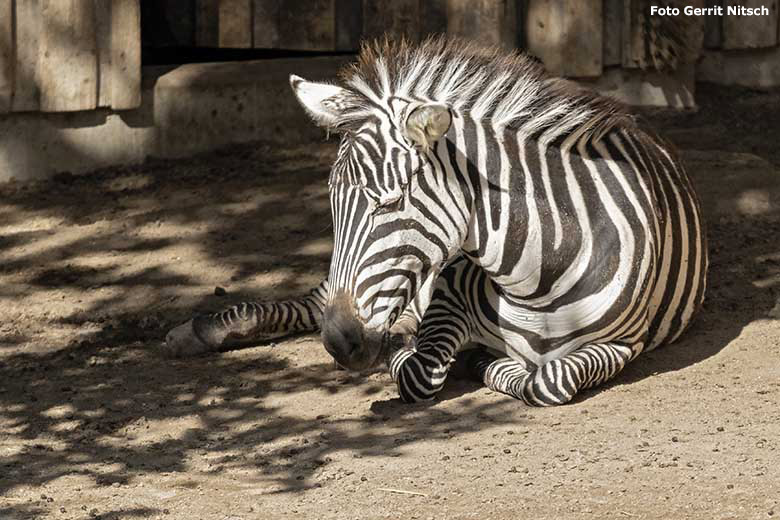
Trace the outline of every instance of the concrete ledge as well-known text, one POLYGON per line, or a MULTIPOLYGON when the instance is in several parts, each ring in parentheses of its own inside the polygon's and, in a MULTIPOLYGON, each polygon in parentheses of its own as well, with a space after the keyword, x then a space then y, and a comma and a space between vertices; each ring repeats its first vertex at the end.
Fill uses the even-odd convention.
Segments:
POLYGON ((642 71, 637 69, 630 70, 617 67, 612 67, 605 69, 603 75, 595 80, 580 80, 581 84, 602 94, 616 99, 628 105, 682 108, 695 108, 695 79, 693 66, 684 66, 673 75, 642 71))
POLYGON ((312 124, 291 93, 287 77, 293 73, 312 79, 332 78, 351 58, 347 56, 269 60, 208 64, 190 64, 174 68, 149 67, 144 69, 143 105, 138 109, 118 112, 107 109, 63 114, 29 113, 14 113, 0 116, 0 182, 42 179, 64 171, 77 174, 108 166, 142 163, 148 156, 170 158, 187 156, 230 144, 260 140, 274 142, 310 142, 324 139, 324 132, 312 124))
MULTIPOLYGON (((42 179, 64 171, 78 174, 109 166, 141 163, 149 156, 168 158, 184 157, 235 143, 258 141, 297 144, 322 140, 325 132, 312 124, 291 93, 287 77, 293 73, 315 80, 334 78, 340 68, 354 59, 350 56, 339 56, 185 65, 174 68, 148 67, 144 69, 143 105, 138 109, 118 112, 106 109, 63 114, 15 113, 0 116, 0 181, 42 179)), ((611 68, 597 81, 580 81, 582 85, 634 105, 689 107, 694 105, 693 94, 694 84, 692 67, 672 76, 611 68)))
POLYGON ((726 85, 738 85, 742 86, 764 88, 780 86, 780 46, 767 49, 758 49, 734 51, 706 51, 699 63, 697 71, 697 80, 726 85))

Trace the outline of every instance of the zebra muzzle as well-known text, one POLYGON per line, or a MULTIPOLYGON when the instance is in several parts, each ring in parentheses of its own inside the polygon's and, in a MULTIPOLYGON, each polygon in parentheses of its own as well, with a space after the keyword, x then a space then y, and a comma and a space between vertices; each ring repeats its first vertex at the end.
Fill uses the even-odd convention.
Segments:
POLYGON ((373 367, 379 362, 384 344, 382 332, 368 329, 358 316, 348 297, 344 294, 335 296, 329 304, 325 307, 322 324, 322 340, 325 348, 341 366, 351 370, 362 370, 373 367))

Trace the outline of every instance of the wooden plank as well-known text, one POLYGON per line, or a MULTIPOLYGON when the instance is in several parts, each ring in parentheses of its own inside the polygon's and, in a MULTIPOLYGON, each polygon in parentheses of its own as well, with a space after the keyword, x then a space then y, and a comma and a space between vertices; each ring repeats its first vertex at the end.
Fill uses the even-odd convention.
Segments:
POLYGON ((335 0, 297 0, 292 8, 291 3, 287 3, 279 10, 279 33, 280 37, 279 44, 281 48, 301 50, 320 50, 324 51, 335 50, 336 40, 335 0))
POLYGON ((526 38, 529 52, 540 58, 551 73, 569 77, 593 77, 601 75, 603 59, 602 38, 602 0, 530 0, 526 20, 526 38))
POLYGON ((195 42, 197 47, 217 47, 219 39, 219 0, 196 0, 195 5, 195 42))
POLYGON ((421 32, 420 27, 420 0, 395 0, 391 2, 378 0, 363 0, 363 39, 369 39, 376 38, 386 34, 394 39, 404 37, 412 41, 419 41, 421 32))
MULTIPOLYGON (((722 30, 723 16, 705 16, 704 47, 710 49, 718 49, 722 48, 722 30)), ((723 6, 723 0, 706 0, 706 7, 710 8, 723 6)))
POLYGON ((13 95, 14 79, 14 62, 13 21, 13 4, 12 0, 0 0, 0 113, 10 112, 13 95))
POLYGON ((253 38, 253 44, 255 48, 278 48, 280 41, 279 23, 280 11, 282 7, 281 0, 254 0, 253 29, 254 33, 253 38))
POLYGON ((97 70, 95 20, 94 3, 90 0, 41 0, 42 25, 40 37, 39 62, 41 110, 47 112, 73 111, 94 109, 97 105, 97 70))
POLYGON ((218 39, 219 47, 228 48, 253 48, 253 11, 252 0, 220 0, 218 12, 219 24, 219 35, 218 39))
POLYGON ((778 0, 724 0, 723 37, 723 48, 728 50, 772 47, 778 43, 778 0), (769 15, 748 16, 728 14, 727 9, 731 6, 742 6, 746 8, 757 8, 766 7, 769 11, 769 15))
POLYGON ((40 109, 40 94, 38 64, 41 27, 41 8, 39 0, 15 1, 16 42, 15 73, 14 94, 12 104, 12 111, 36 111, 40 109))
POLYGON ((335 0, 335 50, 344 51, 355 51, 359 49, 363 26, 362 0, 335 0))
POLYGON ((134 109, 141 105, 141 31, 140 0, 112 0, 111 23, 111 107, 116 110, 134 109))
POLYGON ((603 46, 602 42, 603 34, 603 0, 566 0, 565 5, 565 17, 567 28, 566 49, 566 60, 565 75, 571 77, 596 77, 601 75, 603 66, 603 46))
POLYGON ((603 34, 603 66, 621 65, 622 61, 622 36, 623 18, 624 14, 623 9, 623 0, 604 0, 603 9, 604 13, 603 34))
POLYGON ((447 16, 448 0, 421 0, 420 29, 420 37, 421 39, 434 35, 446 33, 448 22, 447 16))
POLYGON ((456 35, 490 45, 496 45, 511 49, 516 48, 518 43, 517 18, 517 2, 512 0, 447 0, 447 33, 456 35))
POLYGON ((98 106, 103 107, 110 107, 112 95, 111 85, 113 73, 111 67, 111 31, 112 23, 111 19, 112 9, 112 2, 104 0, 94 0, 96 21, 97 54, 98 66, 98 106))
POLYGON ((637 68, 644 65, 644 34, 641 21, 641 3, 637 0, 625 0, 624 5, 623 24, 621 33, 622 43, 622 66, 625 68, 637 68))

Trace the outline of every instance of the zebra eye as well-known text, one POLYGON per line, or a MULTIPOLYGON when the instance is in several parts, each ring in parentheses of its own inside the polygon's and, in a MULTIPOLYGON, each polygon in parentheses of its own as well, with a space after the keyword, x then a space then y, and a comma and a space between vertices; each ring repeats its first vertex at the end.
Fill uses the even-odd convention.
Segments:
POLYGON ((374 215, 380 215, 395 212, 403 209, 404 203, 404 199, 402 195, 398 197, 384 202, 380 202, 376 207, 372 213, 374 215))

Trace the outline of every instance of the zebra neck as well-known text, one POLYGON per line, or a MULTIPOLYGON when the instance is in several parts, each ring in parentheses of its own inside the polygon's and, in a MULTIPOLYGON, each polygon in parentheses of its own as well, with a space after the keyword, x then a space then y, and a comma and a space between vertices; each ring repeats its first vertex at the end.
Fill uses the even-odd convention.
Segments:
POLYGON ((482 267, 501 293, 511 297, 544 301, 588 275, 584 271, 597 248, 606 249, 597 253, 612 261, 609 248, 620 248, 623 244, 621 234, 606 218, 598 217, 594 222, 593 211, 584 200, 598 200, 597 187, 599 174, 591 156, 594 152, 590 136, 581 130, 553 135, 529 136, 519 131, 492 132, 483 126, 476 126, 469 130, 475 144, 466 147, 476 171, 468 175, 474 197, 474 210, 469 233, 462 249, 471 260, 482 267))

